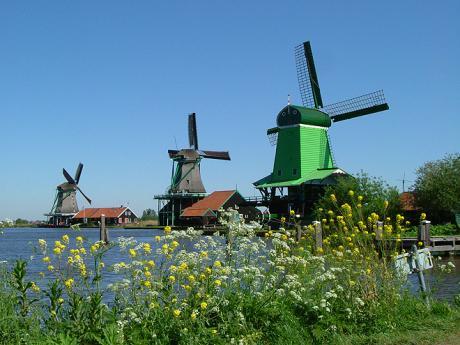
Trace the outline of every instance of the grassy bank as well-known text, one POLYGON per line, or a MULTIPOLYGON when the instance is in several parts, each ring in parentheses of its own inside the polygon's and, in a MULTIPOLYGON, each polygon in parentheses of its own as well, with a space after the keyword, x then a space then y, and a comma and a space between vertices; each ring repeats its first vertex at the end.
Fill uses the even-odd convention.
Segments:
MULTIPOLYGON (((222 225, 228 229, 224 235, 204 236, 196 230, 173 231, 166 226, 163 234, 143 243, 122 238, 108 246, 101 243, 89 243, 79 236, 72 240, 66 235, 54 243, 38 240, 36 259, 42 262, 42 278, 28 275, 26 263, 18 261, 13 271, 5 273, 0 290, 0 342, 7 344, 341 344, 394 344, 399 343, 436 344, 445 338, 453 345, 460 318, 460 310, 454 301, 450 304, 432 300, 429 307, 422 298, 405 290, 405 277, 394 269, 393 257, 401 251, 397 241, 375 241, 375 230, 373 225, 380 217, 374 213, 367 219, 349 204, 337 205, 336 209, 328 211, 323 226, 324 235, 323 248, 315 245, 313 226, 305 227, 298 241, 294 230, 282 229, 278 232, 267 232, 265 238, 256 237, 257 228, 248 226, 232 210, 223 214, 222 225), (112 251, 119 251, 123 259, 110 267, 103 260, 112 251), (117 274, 117 280, 108 285, 104 284, 108 272, 117 274)), ((399 218, 392 224, 386 221, 383 236, 393 237, 402 231, 399 218)), ((447 274, 451 266, 444 264, 442 268, 447 274)), ((295 214, 285 222, 295 222, 295 214)))

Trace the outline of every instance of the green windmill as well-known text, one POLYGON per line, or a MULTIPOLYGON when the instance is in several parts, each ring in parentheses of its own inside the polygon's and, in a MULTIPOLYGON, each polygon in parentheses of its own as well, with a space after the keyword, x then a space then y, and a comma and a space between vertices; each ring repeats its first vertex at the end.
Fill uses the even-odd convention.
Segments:
POLYGON ((276 145, 276 152, 272 173, 253 184, 260 191, 270 209, 270 213, 287 214, 291 209, 302 215, 308 214, 312 206, 327 185, 335 183, 336 176, 347 174, 335 165, 328 130, 333 123, 390 109, 384 98, 382 90, 323 107, 322 99, 314 62, 310 42, 305 42, 295 48, 295 56, 298 79, 303 106, 289 104, 281 110, 277 116, 276 122, 277 126, 268 130, 267 134, 272 145, 276 145))

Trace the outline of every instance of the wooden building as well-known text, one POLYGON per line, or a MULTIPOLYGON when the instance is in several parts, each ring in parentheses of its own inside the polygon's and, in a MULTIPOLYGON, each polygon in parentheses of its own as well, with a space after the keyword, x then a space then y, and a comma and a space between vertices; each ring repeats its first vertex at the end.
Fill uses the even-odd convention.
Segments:
POLYGON ((122 207, 102 208, 87 208, 80 211, 72 217, 72 223, 82 223, 86 224, 91 223, 97 223, 100 219, 102 215, 105 215, 106 223, 108 225, 123 225, 132 223, 138 220, 138 216, 128 207, 122 207))
POLYGON ((246 201, 237 190, 230 190, 228 191, 216 191, 188 207, 183 210, 180 216, 180 223, 186 225, 199 225, 204 226, 217 224, 219 214, 219 210, 223 209, 234 208, 232 209, 238 208, 238 212, 243 215, 244 219, 247 221, 256 220, 260 213, 258 209, 252 206, 245 206, 246 201))

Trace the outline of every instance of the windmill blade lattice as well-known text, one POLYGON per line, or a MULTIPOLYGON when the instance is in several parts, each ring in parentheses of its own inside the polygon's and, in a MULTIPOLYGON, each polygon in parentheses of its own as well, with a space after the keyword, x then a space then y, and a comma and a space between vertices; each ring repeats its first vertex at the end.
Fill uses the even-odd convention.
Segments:
POLYGON ((305 107, 314 108, 318 108, 323 106, 320 90, 311 48, 310 42, 304 42, 304 43, 295 47, 295 56, 297 75, 302 103, 305 107))
POLYGON ((386 102, 383 90, 380 90, 375 92, 332 104, 324 107, 323 110, 330 115, 332 121, 335 122, 346 120, 353 118, 378 112, 388 110, 389 106, 386 102))

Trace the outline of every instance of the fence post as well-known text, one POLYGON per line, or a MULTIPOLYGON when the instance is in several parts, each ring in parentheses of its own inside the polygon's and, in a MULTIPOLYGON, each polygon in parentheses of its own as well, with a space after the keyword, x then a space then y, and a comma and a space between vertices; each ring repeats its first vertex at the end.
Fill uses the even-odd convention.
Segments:
POLYGON ((296 226, 296 239, 298 243, 301 240, 302 232, 301 226, 302 225, 298 224, 296 226))
POLYGON ((101 215, 100 226, 100 241, 105 242, 103 243, 108 244, 109 242, 109 238, 108 231, 106 227, 105 220, 105 215, 103 214, 101 215))
POLYGON ((376 224, 375 234, 376 236, 376 240, 382 240, 383 236, 383 222, 381 221, 377 221, 376 224))
POLYGON ((315 237, 315 252, 317 253, 322 251, 323 246, 322 233, 322 229, 321 222, 318 221, 314 221, 313 224, 315 231, 314 235, 315 237))
POLYGON ((431 222, 428 220, 422 220, 420 223, 418 230, 418 241, 424 243, 422 244, 426 247, 430 245, 430 232, 431 222))

